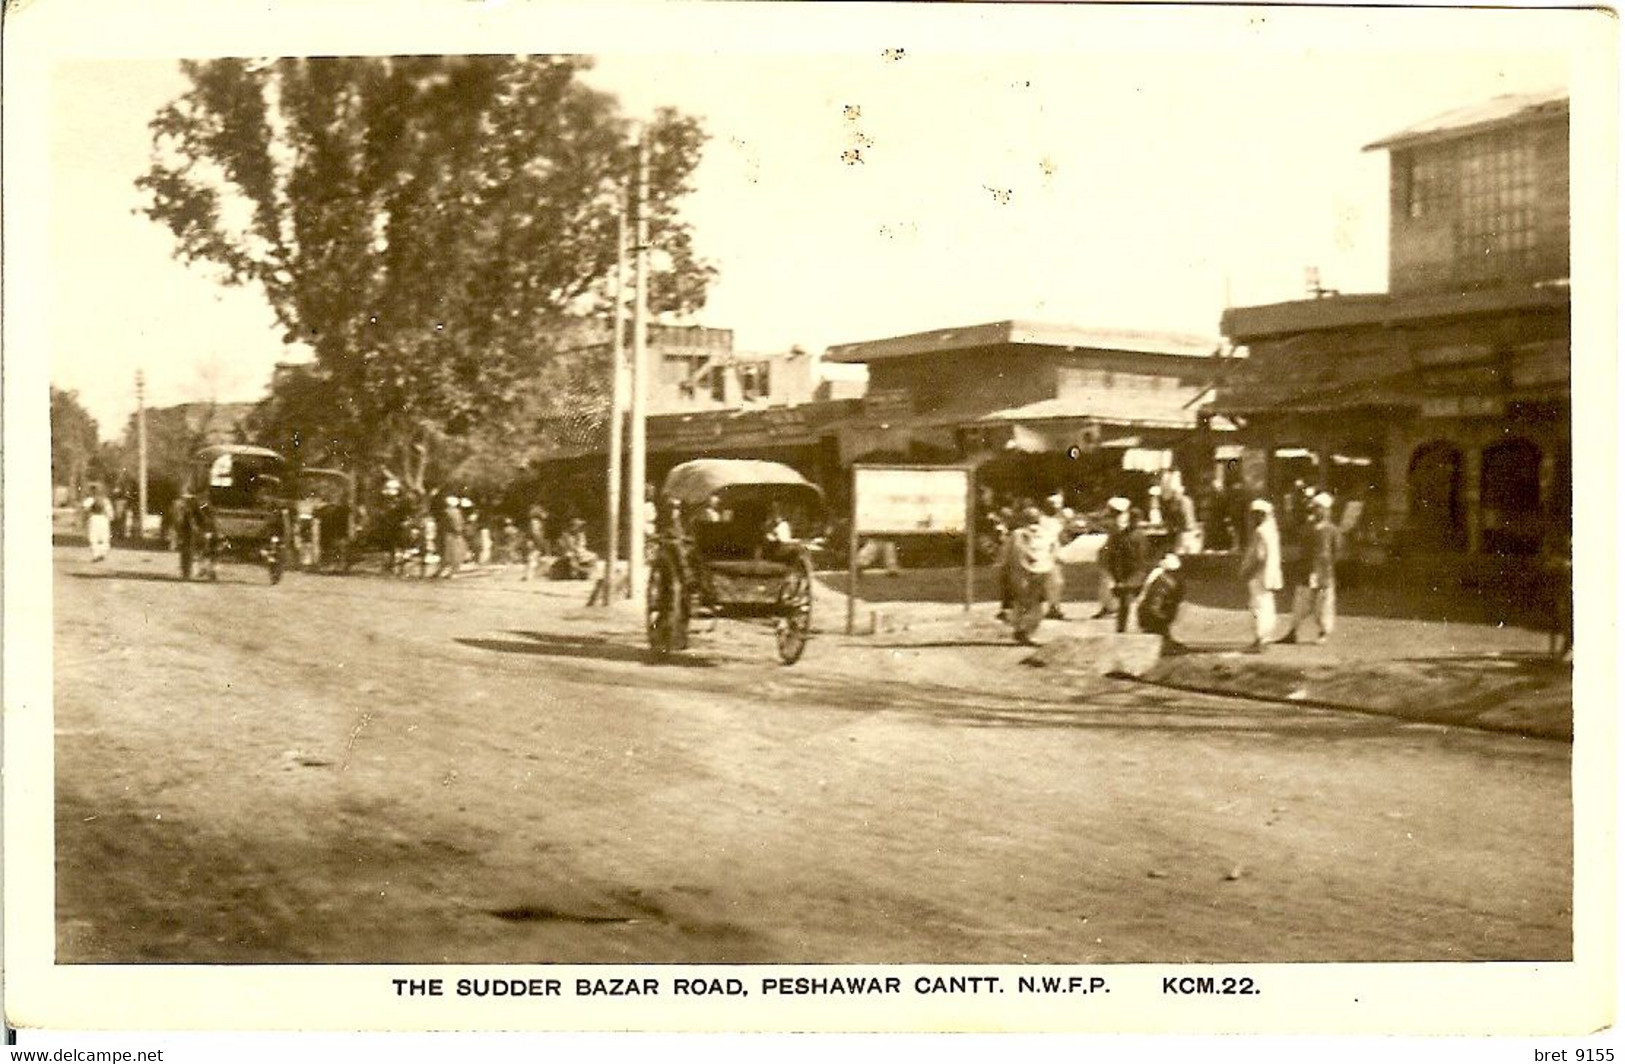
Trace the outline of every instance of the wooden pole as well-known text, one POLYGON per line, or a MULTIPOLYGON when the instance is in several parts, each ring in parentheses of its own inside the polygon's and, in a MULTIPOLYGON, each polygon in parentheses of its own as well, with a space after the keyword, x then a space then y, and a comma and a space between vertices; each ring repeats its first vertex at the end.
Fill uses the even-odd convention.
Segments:
POLYGON ((620 552, 622 469, 624 445, 623 429, 627 405, 628 383, 626 379, 624 332, 624 280, 627 246, 627 194, 624 186, 619 193, 617 213, 617 263, 613 286, 611 398, 606 484, 606 555, 602 604, 607 607, 614 592, 616 571, 620 552))
POLYGON ((854 634, 855 622, 855 601, 858 588, 859 572, 858 558, 857 493, 858 469, 854 466, 851 473, 850 486, 849 540, 848 547, 849 567, 848 578, 846 632, 849 636, 854 634))
POLYGON ((646 476, 646 427, 648 376, 647 355, 649 256, 648 200, 649 192, 649 147, 647 131, 642 131, 638 139, 638 153, 635 237, 635 280, 631 380, 630 455, 627 481, 628 513, 630 528, 628 559, 628 593, 634 597, 642 594, 645 576, 645 541, 644 496, 646 476))
POLYGON ((143 541, 148 499, 148 450, 144 401, 144 373, 137 369, 136 378, 136 388, 137 408, 136 420, 138 479, 138 498, 134 537, 137 542, 143 541))

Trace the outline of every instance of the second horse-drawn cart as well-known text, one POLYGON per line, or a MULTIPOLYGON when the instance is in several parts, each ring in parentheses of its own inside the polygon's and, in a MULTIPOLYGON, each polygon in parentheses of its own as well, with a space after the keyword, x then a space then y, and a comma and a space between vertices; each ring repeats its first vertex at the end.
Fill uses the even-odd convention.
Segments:
POLYGON ((214 445, 203 448, 193 457, 188 473, 186 490, 177 501, 176 536, 182 578, 190 580, 197 572, 211 580, 218 578, 217 563, 228 557, 265 565, 271 584, 279 582, 286 567, 292 528, 292 512, 288 500, 288 463, 275 451, 247 445, 214 445))
POLYGON ((766 620, 773 624, 779 657, 786 665, 798 661, 810 636, 814 570, 812 552, 824 530, 825 510, 821 491, 790 467, 767 461, 706 459, 679 464, 667 477, 661 494, 656 548, 647 586, 647 629, 651 647, 660 655, 686 649, 691 619, 717 618, 766 620))

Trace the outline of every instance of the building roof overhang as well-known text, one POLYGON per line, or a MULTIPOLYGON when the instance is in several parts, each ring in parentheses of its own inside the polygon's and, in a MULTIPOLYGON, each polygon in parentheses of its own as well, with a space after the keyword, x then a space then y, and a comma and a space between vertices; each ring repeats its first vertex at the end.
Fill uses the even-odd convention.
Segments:
POLYGON ((1218 341, 1215 337, 1158 331, 1106 329, 1019 320, 1004 321, 936 330, 876 340, 830 346, 824 356, 825 361, 837 363, 865 363, 894 358, 1007 346, 1023 346, 1138 353, 1187 357, 1205 357, 1211 355, 1218 341))
POLYGON ((1534 309, 1566 309, 1571 301, 1567 280, 1531 285, 1507 285, 1461 291, 1398 294, 1388 293, 1351 295, 1227 309, 1221 318, 1221 331, 1238 345, 1272 337, 1364 326, 1384 326, 1433 319, 1446 319, 1534 309))
POLYGON ((1404 149, 1430 143, 1476 135, 1495 129, 1548 121, 1567 120, 1569 111, 1569 97, 1566 89, 1553 89, 1542 92, 1504 95, 1439 114, 1365 146, 1364 151, 1404 149))

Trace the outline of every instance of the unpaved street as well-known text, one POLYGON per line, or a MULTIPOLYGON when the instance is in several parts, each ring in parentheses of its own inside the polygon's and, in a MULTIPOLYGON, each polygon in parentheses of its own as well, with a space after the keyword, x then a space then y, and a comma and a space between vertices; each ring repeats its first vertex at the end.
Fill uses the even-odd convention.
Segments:
POLYGON ((171 555, 120 551, 100 566, 66 547, 56 553, 57 938, 60 962, 1008 962, 1526 959, 1570 957, 1571 829, 1568 744, 1171 691, 1114 681, 1069 681, 1019 666, 1019 648, 974 639, 887 647, 838 634, 835 598, 801 664, 778 665, 767 630, 723 622, 677 664, 651 664, 634 610, 583 610, 584 585, 528 584, 497 576, 438 583, 292 574, 277 588, 250 566, 224 566, 220 584, 179 583, 171 555))

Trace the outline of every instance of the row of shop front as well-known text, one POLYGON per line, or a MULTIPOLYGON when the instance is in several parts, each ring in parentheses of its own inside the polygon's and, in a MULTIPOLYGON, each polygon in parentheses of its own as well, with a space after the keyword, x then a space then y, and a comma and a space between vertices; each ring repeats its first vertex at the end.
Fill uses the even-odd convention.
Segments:
MULTIPOLYGON (((861 400, 834 400, 781 408, 660 415, 648 419, 646 467, 650 484, 659 484, 674 465, 696 458, 750 458, 777 461, 793 467, 821 488, 837 521, 849 510, 851 468, 856 464, 964 464, 973 468, 980 495, 987 507, 1022 499, 1040 499, 1059 487, 1077 509, 1097 508, 1115 494, 1145 501, 1149 489, 1176 475, 1199 498, 1233 448, 1208 426, 1112 423, 1086 417, 1026 421, 982 420, 960 423, 882 413, 880 417, 861 400)), ((551 500, 592 523, 602 509, 606 457, 602 449, 550 456, 537 470, 551 500)))

